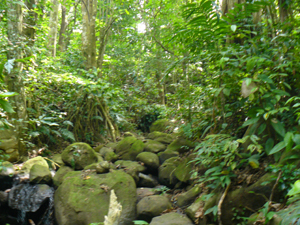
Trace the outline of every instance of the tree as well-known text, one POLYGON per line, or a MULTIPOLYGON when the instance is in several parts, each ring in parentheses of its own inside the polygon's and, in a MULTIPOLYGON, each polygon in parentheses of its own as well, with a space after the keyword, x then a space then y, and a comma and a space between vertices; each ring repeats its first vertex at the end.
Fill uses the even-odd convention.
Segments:
POLYGON ((51 1, 52 5, 52 11, 50 12, 49 27, 48 40, 49 40, 48 44, 48 48, 50 51, 52 56, 55 57, 56 55, 57 36, 57 32, 58 16, 59 3, 58 0, 53 0, 51 1))
POLYGON ((10 114, 10 120, 13 120, 14 125, 19 144, 19 151, 22 156, 24 153, 24 149, 21 142, 22 132, 25 126, 25 120, 27 119, 26 100, 25 96, 23 80, 21 72, 22 72, 22 64, 19 59, 22 59, 22 21, 23 23, 22 16, 23 18, 21 3, 16 3, 12 0, 7 0, 7 36, 9 43, 10 47, 7 53, 7 61, 12 62, 13 68, 8 73, 6 77, 6 81, 7 85, 9 91, 18 93, 18 95, 11 97, 12 105, 14 108, 15 112, 10 114))
POLYGON ((87 70, 91 69, 92 68, 96 68, 96 36, 95 32, 96 32, 95 28, 96 24, 95 24, 97 12, 97 1, 95 0, 82 0, 82 6, 81 4, 82 14, 82 49, 83 55, 86 60, 86 64, 85 66, 87 70))

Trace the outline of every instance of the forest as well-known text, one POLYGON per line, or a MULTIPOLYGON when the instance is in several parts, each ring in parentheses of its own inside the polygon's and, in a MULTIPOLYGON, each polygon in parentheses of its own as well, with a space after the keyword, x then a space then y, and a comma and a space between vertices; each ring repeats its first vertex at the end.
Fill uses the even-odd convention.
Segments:
MULTIPOLYGON (((137 153, 124 153, 120 145, 125 145, 130 149, 139 144, 147 145, 147 138, 157 140, 159 131, 166 149, 153 150, 159 157, 160 169, 165 159, 175 156, 190 168, 188 178, 178 178, 181 185, 168 180, 161 192, 175 195, 175 188, 186 191, 193 186, 201 187, 200 199, 206 206, 199 205, 190 224, 280 224, 273 221, 281 217, 281 224, 300 224, 300 12, 300 1, 293 0, 93 0, 0 0, 0 171, 5 170, 7 161, 17 165, 40 155, 49 162, 56 161, 52 157, 76 143, 84 143, 98 150, 115 142, 112 153, 117 155, 106 161, 126 160, 139 161, 138 153, 149 152, 145 146, 137 153), (255 191, 250 188, 258 183, 267 185, 270 192, 264 193, 263 204, 258 206, 239 208, 228 200, 241 187, 245 188, 244 196, 255 191), (161 160, 163 150, 170 154, 171 144, 165 138, 181 140, 177 153, 161 160), (247 223, 249 216, 255 212, 260 213, 260 218, 247 223), (271 176, 260 183, 260 178, 266 175, 271 176), (233 213, 226 213, 224 204, 233 213), (135 137, 130 141, 127 136, 135 137)), ((134 217, 135 224, 160 224, 146 216, 134 217)), ((78 153, 74 152, 69 166, 76 170, 82 170, 85 166, 76 168, 74 161, 78 153)), ((159 177, 157 169, 149 172, 159 177)), ((169 180, 175 169, 169 173, 169 180)))

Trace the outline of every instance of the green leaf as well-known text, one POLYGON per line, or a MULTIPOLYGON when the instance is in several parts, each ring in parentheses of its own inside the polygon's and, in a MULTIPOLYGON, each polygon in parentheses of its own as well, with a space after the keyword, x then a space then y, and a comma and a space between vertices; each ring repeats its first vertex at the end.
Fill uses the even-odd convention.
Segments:
POLYGON ((230 92, 231 90, 227 88, 224 88, 223 91, 224 95, 229 96, 230 96, 230 92))
POLYGON ((0 97, 4 98, 5 97, 11 97, 19 94, 15 92, 4 92, 6 93, 2 93, 1 92, 0 97))
POLYGON ((247 78, 246 77, 245 82, 248 87, 251 83, 252 81, 252 78, 247 78))
POLYGON ((293 141, 294 141, 296 145, 300 145, 300 134, 295 134, 293 137, 293 141))
POLYGON ((274 140, 271 138, 269 138, 266 142, 265 147, 265 151, 267 155, 269 155, 272 148, 273 148, 274 144, 274 140))
POLYGON ((258 117, 250 119, 247 120, 247 122, 246 120, 242 126, 245 127, 250 125, 253 124, 257 123, 260 118, 258 117))
POLYGON ((266 222, 270 221, 276 213, 273 211, 271 211, 267 213, 266 218, 266 222))
POLYGON ((236 25, 231 25, 231 29, 234 33, 236 31, 237 27, 236 25))
POLYGON ((285 148, 285 142, 283 141, 281 142, 280 142, 277 144, 270 150, 269 155, 275 154, 276 153, 280 151, 284 148, 285 148))
POLYGON ((284 126, 281 122, 276 119, 274 120, 275 119, 271 120, 271 124, 274 129, 280 136, 284 137, 285 135, 285 130, 284 126))
POLYGON ((263 133, 266 128, 267 124, 266 126, 266 123, 265 123, 261 124, 261 125, 258 129, 258 133, 257 134, 259 135, 263 133))
POLYGON ((287 196, 293 196, 300 193, 300 180, 297 180, 293 185, 292 189, 288 192, 287 196))
POLYGON ((9 113, 13 113, 15 112, 9 102, 3 99, 0 99, 0 107, 5 111, 9 113))
POLYGON ((285 146, 286 144, 286 149, 287 151, 291 150, 294 143, 293 140, 293 133, 291 132, 287 132, 284 138, 285 146))

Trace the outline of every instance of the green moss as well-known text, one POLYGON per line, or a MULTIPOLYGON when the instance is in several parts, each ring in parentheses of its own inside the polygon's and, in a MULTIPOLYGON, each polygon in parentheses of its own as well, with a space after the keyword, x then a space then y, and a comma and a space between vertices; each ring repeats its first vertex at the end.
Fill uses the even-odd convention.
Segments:
POLYGON ((122 204, 123 210, 121 216, 124 220, 134 219, 135 215, 136 189, 134 179, 122 171, 115 171, 105 174, 98 174, 94 173, 88 174, 78 171, 77 171, 67 173, 63 183, 60 185, 55 194, 55 202, 56 210, 61 210, 58 214, 58 219, 60 222, 65 215, 72 215, 78 222, 83 220, 83 224, 87 224, 95 222, 104 222, 104 216, 108 214, 110 190, 114 189, 119 202, 122 204))

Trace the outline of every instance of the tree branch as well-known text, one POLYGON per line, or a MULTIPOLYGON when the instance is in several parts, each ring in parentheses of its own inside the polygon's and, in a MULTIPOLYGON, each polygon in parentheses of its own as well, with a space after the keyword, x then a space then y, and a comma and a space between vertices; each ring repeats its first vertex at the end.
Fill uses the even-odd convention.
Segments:
POLYGON ((155 36, 153 34, 152 38, 156 41, 155 42, 161 46, 163 50, 168 52, 169 53, 173 55, 175 55, 174 52, 168 49, 158 40, 157 40, 155 36))

